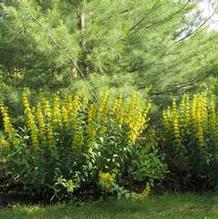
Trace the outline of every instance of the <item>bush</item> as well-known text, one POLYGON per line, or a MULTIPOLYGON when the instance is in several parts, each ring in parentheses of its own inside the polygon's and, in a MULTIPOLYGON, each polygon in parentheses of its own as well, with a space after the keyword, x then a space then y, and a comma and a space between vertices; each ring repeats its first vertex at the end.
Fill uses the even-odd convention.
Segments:
POLYGON ((211 95, 207 95, 207 93, 197 94, 192 98, 184 95, 180 103, 175 102, 163 112, 163 137, 161 140, 162 147, 165 154, 169 169, 173 175, 175 181, 178 186, 183 184, 185 189, 203 189, 214 188, 217 183, 217 169, 218 165, 217 161, 218 147, 218 124, 217 105, 215 97, 211 95))
MULTIPOLYGON (((127 165, 133 165, 132 172, 128 177, 134 178, 136 182, 139 178, 135 176, 140 174, 140 181, 142 180, 145 186, 151 181, 162 178, 165 168, 162 168, 162 173, 155 176, 157 165, 163 166, 160 158, 158 154, 147 150, 145 146, 139 146, 138 139, 142 132, 147 129, 149 120, 148 116, 150 104, 141 99, 138 94, 134 94, 125 99, 123 95, 117 95, 113 100, 109 100, 109 92, 105 91, 99 97, 97 102, 93 99, 88 100, 85 96, 73 95, 75 96, 66 96, 54 95, 50 100, 41 94, 38 98, 38 105, 32 106, 26 93, 23 94, 24 125, 18 128, 16 124, 12 124, 12 120, 8 114, 7 107, 1 104, 1 113, 3 116, 3 133, 0 138, 1 144, 1 156, 4 161, 4 171, 7 176, 22 184, 24 191, 34 194, 63 197, 67 194, 77 194, 84 188, 88 192, 94 189, 93 193, 98 193, 103 187, 98 187, 99 183, 99 173, 103 172, 112 176, 116 184, 120 184, 126 176, 127 168, 132 168, 127 165), (142 168, 140 173, 133 169, 136 167, 142 168), (152 164, 152 160, 156 160, 156 166, 152 164), (130 160, 134 157, 134 165, 130 160)), ((122 188, 118 186, 115 188, 122 188)))

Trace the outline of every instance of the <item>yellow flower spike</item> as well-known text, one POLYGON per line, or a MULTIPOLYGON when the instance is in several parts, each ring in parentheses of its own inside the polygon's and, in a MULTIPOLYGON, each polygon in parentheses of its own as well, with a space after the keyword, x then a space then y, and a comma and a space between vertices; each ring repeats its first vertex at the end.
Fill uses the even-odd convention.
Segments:
POLYGON ((139 135, 142 129, 145 128, 145 123, 147 115, 144 115, 144 114, 141 109, 137 109, 139 110, 135 113, 134 117, 131 118, 129 122, 129 126, 130 130, 128 134, 129 138, 129 140, 133 142, 134 144, 135 142, 135 141, 139 135))
POLYGON ((40 100, 39 102, 41 106, 42 110, 42 112, 45 116, 48 121, 50 121, 52 116, 52 112, 51 108, 50 103, 45 97, 42 92, 40 95, 40 100))
POLYGON ((185 133, 185 129, 183 129, 183 126, 186 127, 186 98, 185 94, 182 98, 182 99, 179 106, 180 110, 179 108, 179 116, 178 116, 181 123, 182 124, 184 125, 181 127, 181 133, 185 133))
POLYGON ((106 173, 101 171, 99 173, 99 180, 106 184, 106 189, 110 189, 112 187, 112 183, 116 182, 115 181, 115 175, 113 174, 111 174, 107 172, 106 173))
POLYGON ((139 194, 137 194, 135 193, 134 197, 136 197, 137 199, 141 199, 140 200, 145 198, 148 197, 151 191, 151 186, 148 184, 147 184, 143 191, 139 194))
POLYGON ((110 91, 106 90, 102 92, 102 96, 101 94, 99 101, 98 102, 99 107, 98 105, 99 111, 102 111, 107 101, 109 94, 109 92, 110 91))
POLYGON ((41 91, 40 90, 39 97, 39 103, 41 103, 43 105, 47 100, 43 92, 41 91))
POLYGON ((193 120, 196 121, 197 115, 197 95, 194 95, 194 97, 192 101, 191 115, 193 120))
POLYGON ((135 94, 134 94, 130 97, 129 102, 127 109, 127 112, 131 113, 135 113, 133 112, 137 111, 138 103, 138 96, 135 94))
POLYGON ((149 120, 149 113, 151 109, 151 105, 149 102, 147 105, 142 108, 142 114, 145 119, 149 120))
POLYGON ((51 107, 49 101, 46 101, 44 106, 45 114, 45 115, 48 120, 49 121, 50 121, 52 116, 51 107))
POLYGON ((81 132, 77 131, 73 136, 73 146, 74 144, 77 148, 82 146, 83 140, 83 134, 81 132))
POLYGON ((192 127, 190 127, 191 117, 191 112, 190 101, 189 97, 186 97, 185 102, 185 116, 184 114, 185 119, 184 124, 186 125, 184 125, 186 130, 187 130, 192 127))
POLYGON ((0 138, 0 144, 2 147, 4 153, 5 153, 9 152, 10 148, 8 141, 3 138, 0 138))
POLYGON ((174 132, 175 140, 177 144, 181 144, 181 141, 180 137, 181 139, 180 132, 179 121, 177 117, 175 117, 173 121, 173 126, 174 132))
POLYGON ((207 110, 206 103, 207 105, 206 96, 203 95, 205 94, 200 94, 202 95, 196 95, 194 101, 193 99, 193 104, 195 108, 195 112, 194 121, 196 132, 196 136, 199 142, 200 147, 202 147, 206 145, 205 141, 204 140, 204 132, 205 126, 207 119, 207 110))
POLYGON ((172 107, 168 107, 167 112, 168 117, 172 124, 173 132, 175 139, 176 143, 179 144, 180 144, 180 135, 179 122, 177 112, 177 104, 175 99, 173 99, 172 107))
MULTIPOLYGON (((147 124, 145 124, 146 121, 144 113, 142 113, 139 111, 135 116, 135 117, 130 120, 129 125, 130 130, 128 134, 129 140, 133 142, 134 144, 135 142, 142 130, 142 129, 147 127, 147 124)), ((146 116, 147 118, 147 113, 146 116)))
POLYGON ((0 104, 0 111, 2 115, 3 119, 3 124, 4 130, 10 140, 12 140, 14 136, 14 129, 12 125, 11 120, 6 107, 2 104, 0 104))
POLYGON ((115 100, 113 104, 112 110, 111 111, 113 115, 117 110, 119 110, 119 109, 121 106, 123 100, 123 96, 121 95, 119 95, 115 100))
POLYGON ((217 122, 216 106, 215 102, 215 98, 213 95, 210 99, 209 110, 210 111, 209 122, 211 129, 212 134, 214 135, 217 140, 218 138, 217 122))
POLYGON ((202 118, 204 122, 203 121, 203 125, 206 125, 206 121, 208 120, 208 111, 207 104, 208 106, 207 99, 205 92, 202 97, 202 118))
POLYGON ((64 105, 66 108, 68 112, 70 112, 72 108, 72 97, 73 96, 69 95, 65 98, 64 103, 64 105))
POLYGON ((91 123, 93 123, 94 119, 96 115, 96 110, 94 104, 91 104, 87 111, 88 118, 88 122, 91 123))
POLYGON ((162 117, 163 119, 164 125, 168 130, 170 127, 170 122, 167 114, 166 111, 163 111, 162 117))
POLYGON ((97 104, 98 114, 98 119, 101 126, 105 126, 104 125, 108 111, 108 101, 109 91, 107 90, 105 90, 101 96, 97 104))
POLYGON ((163 116, 163 123, 168 133, 168 134, 173 131, 173 134, 178 144, 181 144, 185 138, 193 137, 195 142, 197 143, 196 146, 199 146, 199 149, 205 150, 207 145, 209 141, 207 141, 207 136, 212 134, 213 138, 218 139, 217 122, 216 104, 215 100, 207 95, 207 93, 195 94, 191 100, 188 96, 183 96, 182 100, 179 105, 175 105, 167 110, 164 111, 163 116))
POLYGON ((54 124, 60 126, 58 127, 62 127, 62 121, 60 107, 60 100, 59 96, 55 95, 53 100, 52 113, 53 120, 54 124))
POLYGON ((69 108, 69 117, 70 119, 68 121, 70 125, 75 125, 77 116, 78 116, 78 113, 81 107, 81 104, 80 97, 76 95, 74 99, 72 100, 71 101, 69 108))
POLYGON ((105 125, 101 125, 100 129, 99 130, 99 134, 102 135, 107 131, 107 127, 105 125))
POLYGON ((24 112, 27 122, 28 129, 30 130, 30 134, 32 143, 33 150, 36 151, 38 150, 39 143, 38 142, 38 136, 37 127, 35 122, 35 118, 33 113, 30 107, 29 101, 26 93, 23 93, 22 95, 24 110, 24 112))
POLYGON ((66 127, 67 122, 68 124, 68 118, 69 120, 68 115, 68 110, 67 109, 63 104, 62 108, 62 112, 63 122, 66 127))
POLYGON ((89 124, 87 128, 88 138, 90 142, 94 140, 96 135, 96 131, 94 127, 90 124, 89 124))
POLYGON ((54 137, 53 139, 54 135, 53 133, 53 129, 50 123, 47 128, 47 134, 49 142, 49 144, 52 144, 54 140, 54 137))
POLYGON ((133 115, 132 109, 130 109, 130 100, 131 102, 130 97, 128 101, 125 101, 123 96, 119 96, 115 103, 117 104, 114 108, 114 110, 112 107, 113 112, 113 116, 116 121, 121 124, 128 124, 131 119, 133 115))
POLYGON ((38 112, 39 116, 38 114, 39 119, 41 117, 41 121, 43 116, 43 121, 40 122, 42 123, 41 126, 43 131, 47 137, 49 145, 53 143, 53 129, 52 125, 53 121, 52 119, 53 115, 53 110, 51 105, 49 101, 50 100, 47 100, 43 94, 42 92, 40 95, 40 100, 39 104, 42 112, 42 114, 43 115, 40 115, 41 113, 41 112, 38 112), (45 127, 44 126, 42 122, 46 123, 45 127), (43 129, 45 128, 45 130, 43 129))
POLYGON ((86 107, 89 101, 90 100, 86 97, 83 97, 82 102, 83 106, 86 107))
POLYGON ((177 116, 177 104, 175 99, 173 99, 172 110, 174 116, 177 116))
POLYGON ((46 127, 43 114, 42 112, 42 108, 40 104, 39 104, 36 110, 36 117, 38 122, 39 132, 40 132, 39 134, 43 136, 45 135, 46 131, 46 127))
POLYGON ((99 133, 100 135, 104 133, 107 129, 105 125, 106 124, 107 116, 109 115, 108 106, 108 100, 109 92, 110 91, 106 90, 99 100, 97 106, 98 111, 97 112, 98 116, 97 114, 99 126, 99 133))
POLYGON ((117 110, 116 116, 116 120, 121 124, 125 121, 124 120, 125 115, 124 114, 125 112, 123 108, 120 108, 118 112, 117 110))
POLYGON ((95 105, 93 104, 91 104, 87 111, 87 118, 88 122, 87 127, 87 133, 89 141, 90 142, 91 142, 95 139, 96 133, 95 126, 96 110, 95 105))

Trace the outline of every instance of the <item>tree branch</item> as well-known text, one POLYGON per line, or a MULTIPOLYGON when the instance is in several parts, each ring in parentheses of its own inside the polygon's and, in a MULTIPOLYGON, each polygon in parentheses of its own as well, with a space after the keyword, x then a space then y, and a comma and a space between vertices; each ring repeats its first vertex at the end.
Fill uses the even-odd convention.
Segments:
MULTIPOLYGON (((65 49, 60 46, 48 31, 48 30, 45 29, 43 25, 30 11, 31 10, 28 10, 29 14, 34 21, 41 27, 42 31, 46 34, 48 38, 59 50, 64 52, 64 56, 68 58, 73 64, 77 69, 79 73, 83 79, 83 80, 88 82, 88 81, 82 71, 81 71, 73 57, 67 53, 65 49)), ((89 91, 94 98, 96 101, 97 99, 97 97, 96 96, 90 88, 88 88, 89 91)))

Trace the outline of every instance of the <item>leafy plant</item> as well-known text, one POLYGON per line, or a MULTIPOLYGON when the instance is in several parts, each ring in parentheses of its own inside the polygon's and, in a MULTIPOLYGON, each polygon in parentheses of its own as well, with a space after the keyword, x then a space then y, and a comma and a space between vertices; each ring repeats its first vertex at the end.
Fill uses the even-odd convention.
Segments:
POLYGON ((198 187, 213 187, 217 182, 217 175, 215 170, 217 166, 218 130, 218 126, 217 103, 216 98, 212 95, 208 95, 204 93, 194 95, 192 99, 188 95, 183 96, 180 103, 175 102, 163 112, 163 135, 160 143, 165 153, 169 168, 173 172, 178 175, 182 175, 186 180, 188 185, 192 179, 195 178, 195 181, 201 181, 198 187))
MULTIPOLYGON (((39 95, 37 105, 32 106, 25 91, 22 97, 23 101, 24 123, 24 127, 17 127, 12 121, 8 113, 7 107, 1 104, 1 112, 3 116, 3 122, 4 126, 1 138, 1 149, 3 152, 1 156, 5 159, 4 169, 6 174, 23 185, 24 190, 32 194, 42 194, 50 197, 54 195, 63 196, 69 193, 71 194, 91 184, 97 184, 99 171, 111 172, 121 178, 125 168, 135 149, 139 137, 148 126, 149 117, 150 103, 145 101, 136 93, 126 98, 122 94, 118 94, 114 100, 109 99, 109 90, 100 94, 97 101, 76 94, 72 96, 66 96, 54 95, 50 99, 45 98, 43 94, 39 95)), ((152 178, 160 178, 157 176, 147 174, 143 181, 147 182, 152 178)), ((150 165, 147 171, 152 168, 155 174, 155 167, 150 165)), ((152 160, 152 155, 143 158, 152 160)), ((143 162, 138 155, 139 162, 143 162)), ((143 154, 148 153, 144 151, 143 154)))

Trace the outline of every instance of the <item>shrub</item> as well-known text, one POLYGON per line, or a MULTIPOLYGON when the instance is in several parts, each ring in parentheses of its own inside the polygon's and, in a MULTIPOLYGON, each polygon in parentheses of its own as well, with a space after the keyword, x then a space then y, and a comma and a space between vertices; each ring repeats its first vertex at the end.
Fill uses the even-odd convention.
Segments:
POLYGON ((183 96, 180 103, 175 102, 163 112, 163 139, 161 139, 161 143, 166 156, 166 159, 170 170, 178 176, 177 184, 182 184, 182 181, 185 182, 186 186, 190 186, 189 189, 206 188, 214 187, 217 182, 217 171, 218 137, 218 122, 217 105, 215 97, 204 93, 200 94, 195 94, 192 99, 188 96, 183 96))
MULTIPOLYGON (((106 91, 99 95, 98 101, 77 95, 71 96, 66 96, 54 95, 50 100, 41 94, 38 98, 38 103, 34 106, 31 105, 27 94, 23 93, 24 126, 16 128, 16 124, 12 124, 12 120, 8 114, 7 107, 1 104, 1 110, 4 125, 3 134, 0 139, 1 143, 2 156, 5 161, 4 168, 5 174, 23 185, 24 191, 33 194, 47 195, 50 197, 55 195, 61 197, 67 194, 74 194, 83 189, 88 190, 90 185, 94 185, 94 192, 98 193, 98 176, 100 172, 111 174, 116 178, 116 182, 119 184, 125 176, 126 168, 139 147, 138 143, 138 139, 142 132, 147 128, 149 119, 148 116, 150 104, 141 99, 136 93, 126 98, 122 95, 117 95, 113 100, 109 100, 109 92, 106 91)), ((153 175, 141 172, 146 175, 144 185, 156 178, 155 173, 156 167, 150 163, 142 167, 146 173, 146 168, 152 168, 153 175)), ((136 156, 135 161, 149 159, 153 157, 160 159, 158 155, 149 152, 141 148, 143 156, 136 156)), ((142 166, 142 161, 139 161, 138 167, 142 166)), ((162 165, 161 160, 158 164, 162 165)))

